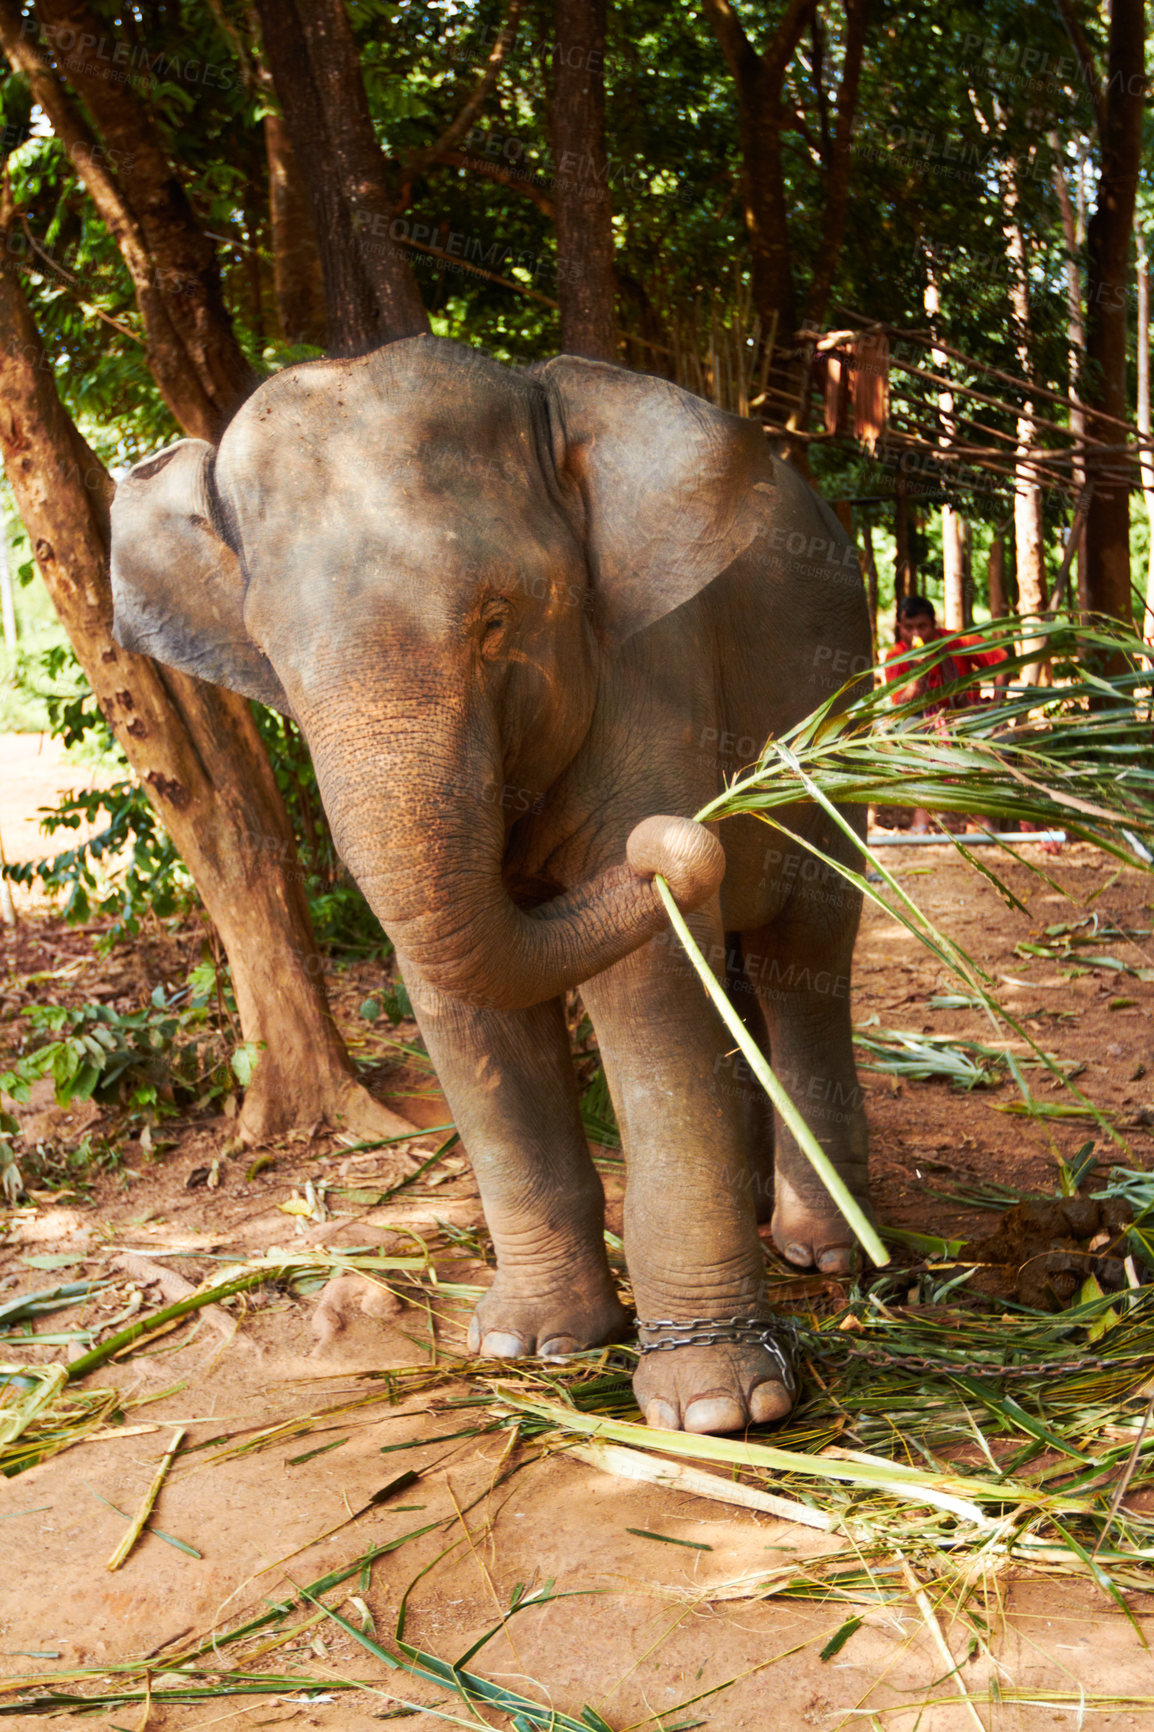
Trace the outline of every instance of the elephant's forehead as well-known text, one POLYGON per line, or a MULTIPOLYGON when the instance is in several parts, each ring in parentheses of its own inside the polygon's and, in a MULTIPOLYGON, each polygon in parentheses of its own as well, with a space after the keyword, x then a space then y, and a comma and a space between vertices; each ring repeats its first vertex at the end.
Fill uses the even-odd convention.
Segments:
POLYGON ((555 514, 540 466, 533 430, 527 413, 485 418, 481 425, 440 405, 416 405, 408 416, 370 405, 354 416, 348 404, 336 404, 337 413, 323 418, 287 413, 228 431, 217 465, 217 485, 236 522, 248 562, 295 554, 402 557, 407 563, 441 559, 453 545, 476 563, 551 537, 549 525, 555 514))
POLYGON ((259 571, 323 573, 361 583, 413 581, 418 587, 435 577, 442 592, 501 581, 502 573, 542 565, 568 564, 572 539, 543 488, 534 488, 523 474, 514 485, 393 465, 383 473, 369 466, 319 479, 312 467, 288 465, 274 486, 236 511, 241 546, 250 575, 259 571))
POLYGON ((402 346, 399 362, 386 349, 360 363, 320 363, 286 371, 260 389, 236 417, 223 438, 219 458, 232 485, 276 491, 318 483, 349 490, 389 481, 407 487, 456 484, 461 491, 477 493, 523 477, 539 465, 540 393, 517 375, 488 363, 455 371, 445 368, 452 345, 402 346), (403 365, 406 355, 421 366, 403 365))

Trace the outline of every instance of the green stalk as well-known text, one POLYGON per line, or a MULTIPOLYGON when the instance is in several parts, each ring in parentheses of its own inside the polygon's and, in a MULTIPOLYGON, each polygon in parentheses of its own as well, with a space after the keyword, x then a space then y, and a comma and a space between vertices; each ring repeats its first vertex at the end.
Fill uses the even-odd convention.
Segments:
POLYGON ((850 1227, 873 1262, 879 1266, 888 1265, 890 1258, 875 1228, 868 1219, 766 1061, 760 1049, 740 1020, 694 940, 663 878, 657 874, 654 882, 687 955, 717 1009, 763 1087, 850 1227))
POLYGON ((128 1326, 70 1364, 66 1369, 66 1380, 71 1382, 96 1369, 140 1337, 154 1332, 168 1323, 188 1315, 205 1306, 276 1279, 283 1272, 282 1267, 270 1265, 256 1271, 190 1295, 128 1326))
POLYGON ((1080 1514, 1091 1513, 1085 1498, 1054 1497, 1037 1487, 1007 1478, 993 1481, 961 1473, 950 1475, 927 1472, 858 1451, 845 1451, 837 1459, 787 1450, 750 1438, 708 1436, 659 1429, 628 1421, 617 1421, 549 1402, 526 1399, 501 1386, 498 1393, 503 1404, 516 1411, 532 1414, 567 1432, 725 1466, 798 1475, 810 1480, 839 1482, 874 1490, 908 1502, 930 1504, 983 1527, 992 1521, 978 1508, 981 1502, 1027 1509, 1044 1509, 1051 1518, 1056 1509, 1080 1514))

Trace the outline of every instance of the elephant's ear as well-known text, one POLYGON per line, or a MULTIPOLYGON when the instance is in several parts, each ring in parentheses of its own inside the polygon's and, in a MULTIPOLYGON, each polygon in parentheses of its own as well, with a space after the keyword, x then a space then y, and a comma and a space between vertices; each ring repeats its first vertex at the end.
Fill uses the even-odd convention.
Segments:
POLYGON ((774 490, 773 465, 758 425, 717 409, 665 380, 574 357, 559 357, 533 370, 546 390, 553 427, 554 457, 561 480, 576 486, 584 504, 586 544, 600 622, 610 642, 620 642, 696 595, 746 548, 765 523, 765 493, 774 490))
POLYGON ((291 715, 289 704, 272 665, 246 633, 243 619, 244 581, 239 559, 214 526, 211 493, 212 446, 189 438, 134 466, 118 485, 112 508, 111 572, 114 607, 113 636, 122 646, 291 715))

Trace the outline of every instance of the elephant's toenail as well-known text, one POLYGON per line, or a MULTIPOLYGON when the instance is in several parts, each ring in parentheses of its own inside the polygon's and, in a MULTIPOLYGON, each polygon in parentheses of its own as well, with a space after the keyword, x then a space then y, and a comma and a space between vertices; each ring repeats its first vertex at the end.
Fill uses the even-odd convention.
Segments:
POLYGON ((484 1336, 481 1351, 487 1357, 514 1359, 524 1357, 528 1354, 527 1344, 523 1338, 516 1334, 497 1331, 491 1331, 484 1336))
POLYGON ((654 1428, 670 1430, 680 1429, 676 1409, 669 1403, 661 1399, 655 1399, 646 1404, 645 1417, 647 1425, 654 1428))
POLYGON ((691 1403, 686 1410, 684 1420, 684 1429, 690 1432, 710 1434, 731 1432, 743 1429, 746 1423, 746 1415, 740 1403, 730 1396, 701 1397, 691 1403))
POLYGON ((538 1353, 540 1357, 551 1359, 560 1359, 565 1358, 580 1350, 580 1345, 576 1339, 567 1335, 558 1335, 541 1343, 538 1348, 538 1353))
POLYGON ((816 1261, 817 1268, 823 1273, 838 1274, 847 1273, 850 1268, 851 1256, 850 1247, 832 1247, 818 1254, 816 1261))
POLYGON ((770 1423, 786 1416, 791 1410, 792 1402, 788 1392, 780 1381, 769 1380, 756 1386, 751 1392, 749 1399, 750 1416, 753 1422, 761 1424, 770 1423))
POLYGON ((793 1241, 784 1248, 784 1255, 787 1261, 797 1266, 809 1268, 813 1265, 813 1255, 811 1247, 793 1241))

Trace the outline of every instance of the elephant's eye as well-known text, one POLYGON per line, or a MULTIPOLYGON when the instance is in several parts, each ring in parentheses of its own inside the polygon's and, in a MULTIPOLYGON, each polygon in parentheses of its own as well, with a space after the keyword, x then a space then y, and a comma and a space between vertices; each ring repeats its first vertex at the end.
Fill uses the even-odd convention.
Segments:
POLYGON ((486 602, 481 613, 480 630, 480 647, 483 655, 492 656, 499 650, 506 629, 513 615, 513 609, 510 603, 502 598, 493 598, 486 602))

